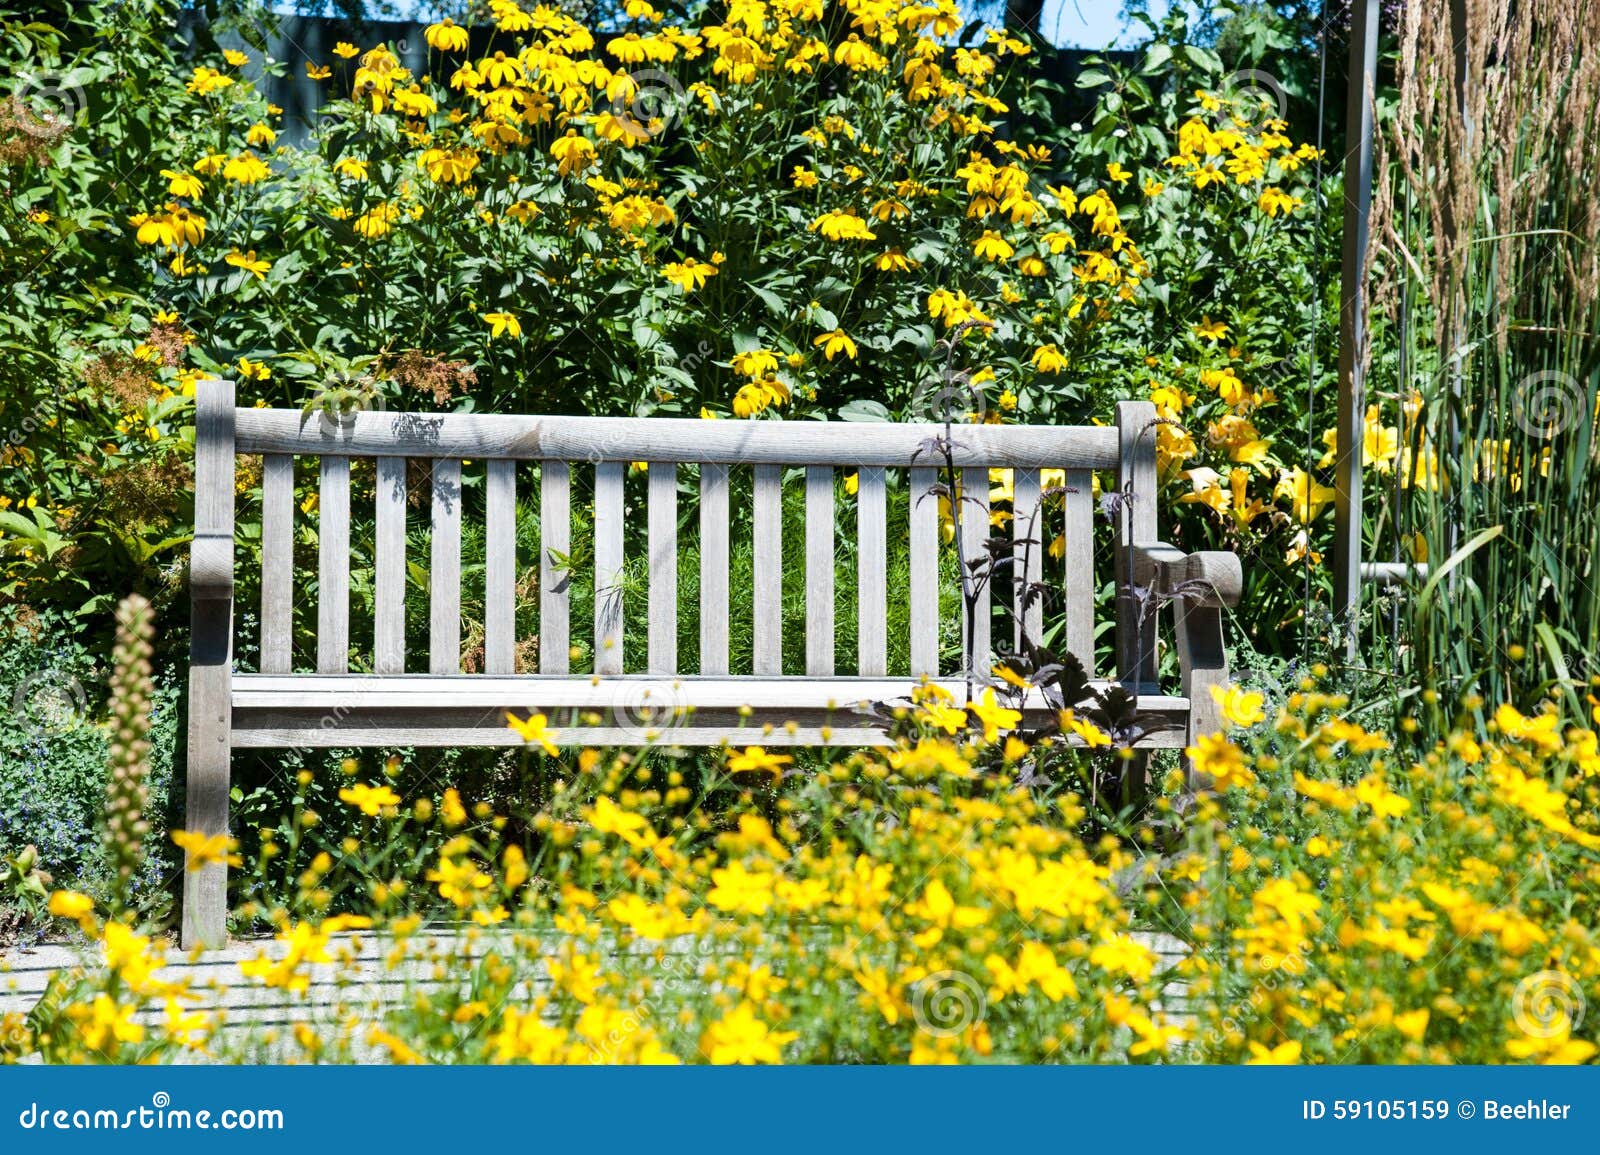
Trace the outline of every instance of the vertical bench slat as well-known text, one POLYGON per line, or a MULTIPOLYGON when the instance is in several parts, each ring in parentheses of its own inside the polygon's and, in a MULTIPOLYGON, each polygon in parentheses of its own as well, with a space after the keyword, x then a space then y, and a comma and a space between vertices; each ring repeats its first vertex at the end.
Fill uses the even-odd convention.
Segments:
POLYGON ((858 476, 858 671, 861 676, 883 676, 887 669, 887 580, 886 475, 883 467, 861 467, 858 476))
POLYGON ((622 589, 625 463, 620 462, 600 462, 595 466, 594 543, 595 582, 594 653, 594 669, 597 674, 621 674, 623 667, 623 593, 622 589))
POLYGON ((461 533, 461 461, 457 459, 435 459, 432 468, 432 529, 430 587, 430 672, 438 676, 460 673, 460 555, 461 533))
POLYGON ((350 458, 324 455, 320 460, 320 473, 318 511, 319 569, 318 672, 322 674, 340 674, 348 672, 349 626, 349 492, 350 458))
POLYGON ((1043 602, 1036 592, 1029 601, 1029 591, 1042 580, 1042 555, 1046 544, 1041 507, 1041 477, 1038 469, 1016 469, 1013 476, 1012 525, 1014 546, 1012 567, 1014 624, 1013 646, 1020 653, 1024 636, 1035 645, 1042 644, 1043 602))
POLYGON ((649 601, 648 670, 653 673, 677 673, 677 463, 653 461, 648 466, 649 601))
POLYGON ((1117 519, 1116 549, 1118 676, 1125 684, 1136 687, 1155 686, 1155 646, 1158 615, 1151 613, 1146 621, 1140 621, 1141 605, 1132 588, 1132 545, 1156 542, 1156 501, 1155 408, 1150 402, 1122 401, 1117 406, 1119 441, 1118 489, 1122 499, 1117 519))
POLYGON ((1069 470, 1065 472, 1064 516, 1065 565, 1064 582, 1064 651, 1078 656, 1086 674, 1092 677, 1094 672, 1094 527, 1093 472, 1088 470, 1069 470))
POLYGON ((405 671, 406 510, 407 494, 406 458, 385 456, 376 459, 376 548, 374 590, 374 671, 380 674, 399 674, 405 671))
POLYGON ((728 575, 729 549, 729 467, 724 464, 703 464, 700 470, 700 672, 706 675, 726 675, 729 669, 729 598, 728 575))
POLYGON ((294 457, 287 455, 274 454, 263 457, 262 502, 261 652, 260 667, 262 673, 285 674, 292 672, 294 457))
POLYGON ((783 584, 782 557, 782 466, 757 464, 754 468, 754 576, 753 666, 755 674, 782 674, 782 606, 783 584))
POLYGON ((541 466, 540 618, 539 651, 540 672, 544 674, 567 674, 570 666, 570 575, 564 564, 570 552, 570 466, 565 462, 545 460, 541 466))
POLYGON ((515 627, 516 533, 515 461, 498 459, 487 462, 485 598, 485 672, 492 674, 514 673, 515 627))
POLYGON ((834 672, 835 652, 834 559, 834 479, 832 467, 814 466, 806 468, 806 673, 811 676, 831 676, 834 672))
POLYGON ((915 677, 938 675, 939 586, 938 577, 938 497, 929 491, 938 483, 938 473, 934 468, 911 468, 909 475, 909 561, 910 674, 915 677))
POLYGON ((964 584, 975 593, 972 609, 968 610, 965 594, 963 598, 963 634, 964 670, 985 675, 990 670, 992 585, 987 549, 990 509, 988 470, 981 467, 962 468, 959 521, 964 584), (966 615, 973 614, 970 623, 966 615))
MULTIPOLYGON (((225 836, 229 828, 232 670, 236 410, 234 382, 208 378, 196 383, 194 543, 191 549, 191 616, 185 824, 188 831, 210 837, 225 836)), ((226 892, 228 867, 220 855, 202 863, 188 850, 183 875, 182 942, 184 950, 225 945, 228 907, 226 892)))

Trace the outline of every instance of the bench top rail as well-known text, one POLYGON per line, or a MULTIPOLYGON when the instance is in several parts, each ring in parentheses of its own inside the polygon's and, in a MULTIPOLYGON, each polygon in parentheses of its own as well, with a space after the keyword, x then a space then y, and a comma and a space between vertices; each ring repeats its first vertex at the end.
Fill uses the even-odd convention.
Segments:
MULTIPOLYGON (((238 453, 378 457, 550 460, 588 463, 650 461, 710 464, 941 467, 944 458, 930 446, 947 431, 943 424, 687 419, 362 412, 334 421, 294 410, 240 408, 235 415, 238 453)), ((1034 426, 956 425, 951 428, 954 464, 959 467, 1111 469, 1119 460, 1118 431, 1112 426, 1034 426)))

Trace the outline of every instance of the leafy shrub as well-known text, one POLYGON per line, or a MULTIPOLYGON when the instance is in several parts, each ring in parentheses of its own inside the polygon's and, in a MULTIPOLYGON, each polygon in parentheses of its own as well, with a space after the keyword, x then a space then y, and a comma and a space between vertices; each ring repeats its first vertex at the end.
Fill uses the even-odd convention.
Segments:
MULTIPOLYGON (((77 637, 76 626, 58 614, 33 615, 11 612, 0 626, 0 667, 7 672, 3 689, 8 709, 0 713, 0 857, 14 857, 30 844, 37 848, 39 865, 61 884, 104 895, 112 882, 101 846, 100 822, 106 799, 108 742, 101 723, 105 674, 77 637)), ((170 816, 172 771, 176 746, 179 693, 170 681, 157 688, 151 709, 149 812, 165 825, 170 816)), ((131 887, 134 902, 161 909, 176 861, 169 846, 151 846, 131 887)))
MULTIPOLYGON (((792 773, 788 758, 754 747, 732 752, 700 782, 625 753, 585 750, 573 766, 550 766, 526 827, 453 790, 407 802, 386 778, 352 774, 337 795, 356 830, 340 845, 309 853, 284 905, 264 913, 280 929, 274 950, 240 964, 239 985, 300 1006, 293 1031, 223 1029, 218 1013, 183 1011, 180 988, 152 978, 165 948, 71 891, 52 895, 51 910, 107 942, 108 964, 68 978, 9 1038, 12 1057, 132 1061, 196 1052, 215 1058, 342 1061, 373 1054, 398 1062, 1197 1061, 1583 1062, 1597 1052, 1582 1006, 1600 971, 1594 884, 1600 871, 1600 747, 1595 732, 1501 708, 1489 742, 1462 731, 1420 754, 1353 719, 1348 700, 1307 680, 1268 726, 1262 695, 1231 687, 1220 696, 1230 731, 1206 736, 1188 754, 1216 789, 1195 799, 1175 781, 1145 839, 1091 838, 1067 740, 1102 748, 1112 739, 1085 713, 1040 731, 1019 731, 1009 690, 961 711, 932 688, 899 705, 894 749, 863 752, 814 775, 792 773), (331 1007, 305 995, 321 963, 340 976, 331 1007), (168 1004, 165 1020, 134 1019, 158 999, 168 1004), (374 967, 396 997, 371 998, 374 967)), ((518 722, 538 758, 544 718, 518 722)), ((220 838, 194 850, 203 859, 232 853, 220 838)), ((310 828, 297 808, 285 828, 310 828)))

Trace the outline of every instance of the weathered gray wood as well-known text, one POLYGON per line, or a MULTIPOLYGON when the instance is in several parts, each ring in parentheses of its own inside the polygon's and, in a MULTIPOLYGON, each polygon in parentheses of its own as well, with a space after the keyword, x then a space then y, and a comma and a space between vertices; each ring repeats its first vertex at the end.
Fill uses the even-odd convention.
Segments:
POLYGON ((621 674, 623 667, 623 572, 624 486, 626 466, 623 462, 602 461, 595 468, 594 531, 595 598, 594 621, 594 669, 597 674, 621 674))
POLYGON ((1093 474, 1086 470, 1069 470, 1065 472, 1064 515, 1064 563, 1063 588, 1064 648, 1066 652, 1077 656, 1086 674, 1093 676, 1095 667, 1094 640, 1095 585, 1094 572, 1094 521, 1093 474))
POLYGON ((385 457, 376 460, 376 490, 375 494, 376 548, 374 587, 374 670, 381 674, 399 674, 405 671, 406 631, 405 599, 407 576, 406 570, 407 464, 404 458, 385 457))
POLYGON ((460 674, 461 649, 460 637, 461 517, 461 461, 457 458, 441 458, 433 461, 432 482, 430 593, 430 672, 440 675, 460 674))
POLYGON ((263 458, 262 492, 261 652, 259 669, 267 673, 289 673, 292 668, 293 605, 293 562, 294 458, 283 455, 269 455, 263 458))
MULTIPOLYGON (((1220 705, 1211 694, 1213 688, 1221 690, 1229 684, 1229 672, 1223 637, 1222 609, 1214 605, 1196 605, 1179 601, 1174 606, 1176 647, 1182 688, 1189 705, 1187 740, 1191 747, 1201 736, 1225 729, 1220 705)), ((1185 767, 1190 790, 1206 789, 1211 783, 1185 758, 1185 767)))
POLYGON ((1012 577, 1013 581, 1013 648, 1022 653, 1024 638, 1036 645, 1043 641, 1043 601, 1037 589, 1042 579, 1042 554, 1047 543, 1042 515, 1040 470, 1020 469, 1013 472, 1012 526, 1013 536, 1012 577))
POLYGON ((1134 591, 1132 552, 1134 544, 1157 541, 1156 516, 1157 485, 1155 452, 1156 412, 1152 403, 1140 401, 1122 401, 1117 405, 1117 425, 1120 447, 1116 509, 1117 652, 1119 677, 1130 687, 1154 687, 1156 673, 1155 654, 1159 614, 1151 613, 1141 619, 1141 604, 1134 591))
POLYGON ((678 484, 676 463, 653 461, 648 466, 649 624, 648 635, 648 670, 653 673, 675 673, 677 669, 677 566, 678 484))
MULTIPOLYGON (((231 585, 212 580, 192 588, 185 827, 191 832, 208 836, 227 835, 229 814, 232 629, 231 585)), ((195 541, 202 552, 211 552, 207 568, 232 571, 235 497, 234 384, 226 380, 204 379, 196 384, 195 541)), ((196 870, 186 863, 182 920, 182 943, 185 949, 222 945, 226 938, 226 863, 214 859, 196 870)))
POLYGON ((1243 579, 1241 562, 1236 554, 1228 551, 1203 551, 1187 554, 1166 543, 1146 542, 1134 544, 1132 550, 1134 584, 1190 605, 1220 607, 1237 605, 1242 596, 1243 579))
POLYGON ((495 458, 487 463, 486 483, 485 646, 485 673, 508 674, 513 672, 515 645, 516 516, 515 475, 516 461, 495 458))
POLYGON ((775 465, 757 465, 754 470, 754 574, 753 667, 756 674, 778 674, 782 672, 782 615, 783 583, 782 550, 782 467, 775 465))
POLYGON ((987 674, 991 666, 991 597, 993 584, 987 542, 990 532, 990 494, 987 468, 966 468, 961 471, 962 478, 958 520, 964 590, 963 603, 963 669, 975 674, 987 674))
POLYGON ((863 466, 858 474, 858 673, 863 676, 882 676, 887 670, 887 575, 886 477, 883 467, 863 466))
POLYGON ((570 574, 566 565, 570 550, 570 466, 565 462, 545 461, 541 467, 540 619, 539 663, 542 674, 565 674, 570 668, 570 574))
POLYGON ((703 675, 727 674, 729 667, 729 471, 726 465, 704 464, 700 470, 700 670, 703 675))
MULTIPOLYGON (((246 409, 238 414, 240 452, 319 455, 542 459, 624 462, 652 458, 694 463, 861 466, 940 465, 942 460, 927 452, 927 443, 945 435, 945 425, 838 422, 711 422, 688 418, 634 418, 363 412, 344 422, 303 422, 297 409, 246 409)), ((1113 468, 1117 463, 1118 441, 1114 428, 1090 426, 963 425, 952 449, 957 466, 1113 468)))
POLYGON ((938 496, 930 491, 939 483, 936 469, 919 467, 909 470, 909 564, 910 673, 915 676, 938 676, 939 606, 938 553, 938 496))
POLYGON ((824 676, 833 674, 835 661, 834 546, 834 471, 825 465, 806 468, 805 480, 806 490, 806 673, 813 676, 824 676))
POLYGON ((349 645, 349 560, 350 538, 349 493, 350 463, 347 457, 324 456, 321 460, 318 508, 318 539, 319 555, 318 672, 325 674, 342 673, 348 669, 349 645))
MULTIPOLYGON (((422 745, 520 745, 523 739, 506 725, 506 716, 540 712, 562 720, 590 711, 604 718, 622 696, 682 703, 687 712, 681 721, 647 733, 638 727, 607 724, 552 729, 553 738, 561 744, 632 745, 654 740, 673 745, 756 744, 773 745, 882 744, 881 721, 861 711, 872 701, 908 701, 919 679, 801 678, 659 678, 624 676, 600 680, 589 676, 554 678, 535 676, 438 679, 420 675, 372 680, 377 689, 349 691, 350 677, 335 680, 304 675, 290 678, 244 677, 234 695, 237 745, 257 747, 275 743, 326 746, 399 743, 422 745), (750 726, 742 715, 748 705, 779 721, 771 726, 750 726), (331 710, 340 717, 337 727, 318 727, 331 710), (793 721, 799 730, 791 734, 784 722, 793 721)), ((1187 700, 1145 695, 1136 703, 1145 733, 1138 745, 1148 748, 1178 748, 1186 741, 1187 700)), ((1033 690, 1024 703, 1026 717, 1037 724, 1052 713, 1041 692, 1033 690)), ((938 684, 958 704, 967 700, 964 680, 943 678, 938 684)))

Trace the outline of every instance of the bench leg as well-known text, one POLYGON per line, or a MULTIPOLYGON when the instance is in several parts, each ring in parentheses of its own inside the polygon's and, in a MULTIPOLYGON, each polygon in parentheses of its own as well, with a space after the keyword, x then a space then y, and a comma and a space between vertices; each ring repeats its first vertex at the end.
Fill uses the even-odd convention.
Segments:
MULTIPOLYGON (((189 704, 186 830, 209 837, 228 834, 230 775, 231 670, 230 666, 231 602, 220 600, 194 602, 189 704)), ((227 864, 217 858, 192 871, 186 854, 184 880, 182 945, 185 950, 220 947, 226 943, 227 864)))
MULTIPOLYGON (((1223 639, 1222 609, 1214 605, 1187 605, 1180 601, 1175 604, 1176 627, 1175 631, 1183 694, 1189 699, 1188 744, 1192 746, 1202 736, 1225 729, 1221 708, 1211 694, 1211 687, 1225 687, 1230 679, 1223 639)), ((1190 791, 1205 789, 1210 783, 1201 780, 1185 758, 1185 768, 1190 791)))

